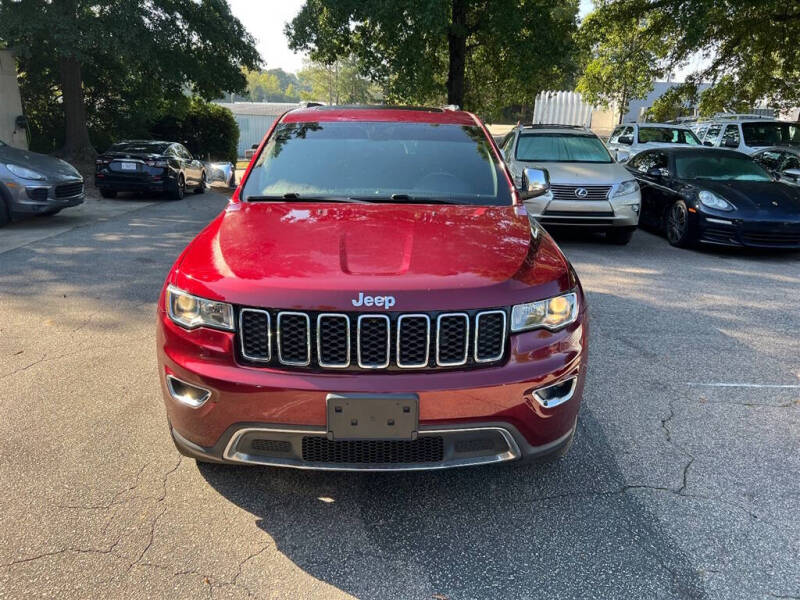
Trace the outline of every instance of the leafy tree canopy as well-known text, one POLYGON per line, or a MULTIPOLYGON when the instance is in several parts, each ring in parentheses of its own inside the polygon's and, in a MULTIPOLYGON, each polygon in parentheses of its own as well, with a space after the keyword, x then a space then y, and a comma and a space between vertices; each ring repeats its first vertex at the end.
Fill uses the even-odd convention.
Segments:
POLYGON ((699 96, 701 112, 707 114, 719 110, 750 109, 760 100, 766 100, 770 106, 785 108, 800 104, 800 45, 796 42, 800 27, 800 2, 788 0, 600 0, 596 15, 604 24, 633 19, 644 19, 644 33, 655 40, 660 40, 666 51, 665 65, 670 68, 682 65, 695 55, 705 57, 707 64, 687 78, 686 88, 690 91, 703 81, 713 85, 699 96))
POLYGON ((399 103, 452 103, 492 116, 509 104, 532 103, 536 94, 543 89, 571 85, 577 67, 575 63, 578 1, 568 0, 557 3, 545 0, 307 0, 299 14, 286 28, 291 48, 310 52, 313 60, 332 66, 337 59, 353 57, 360 73, 379 85, 388 101, 399 103))

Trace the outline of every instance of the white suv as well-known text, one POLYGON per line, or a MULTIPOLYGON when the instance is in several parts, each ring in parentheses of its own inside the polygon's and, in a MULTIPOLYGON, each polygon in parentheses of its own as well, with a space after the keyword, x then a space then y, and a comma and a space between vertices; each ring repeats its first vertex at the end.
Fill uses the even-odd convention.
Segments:
POLYGON ((752 155, 766 148, 777 146, 789 146, 800 147, 800 123, 758 118, 750 119, 719 120, 709 126, 703 138, 703 145, 710 146, 728 148, 752 155))
POLYGON ((699 146, 701 142, 690 128, 682 125, 678 125, 655 123, 628 123, 616 127, 607 141, 607 145, 619 162, 625 162, 638 153, 644 150, 660 147, 672 147, 678 144, 699 146))

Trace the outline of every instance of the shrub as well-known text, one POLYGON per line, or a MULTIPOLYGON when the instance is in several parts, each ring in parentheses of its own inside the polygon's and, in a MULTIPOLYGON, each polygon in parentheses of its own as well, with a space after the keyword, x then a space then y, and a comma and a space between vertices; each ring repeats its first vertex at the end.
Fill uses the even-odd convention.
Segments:
POLYGON ((164 115, 151 127, 152 138, 183 143, 193 155, 202 159, 236 161, 239 129, 231 111, 216 104, 210 103, 198 98, 193 98, 184 114, 178 115, 164 115))

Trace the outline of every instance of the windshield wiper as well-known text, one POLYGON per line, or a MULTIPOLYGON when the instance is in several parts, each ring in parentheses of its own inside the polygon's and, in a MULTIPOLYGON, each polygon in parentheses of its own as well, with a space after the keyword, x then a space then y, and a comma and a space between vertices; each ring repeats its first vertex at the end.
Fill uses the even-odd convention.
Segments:
POLYGON ((362 203, 363 200, 355 198, 340 196, 325 196, 321 195, 309 196, 302 196, 297 193, 292 192, 281 195, 252 195, 245 198, 246 202, 284 202, 288 201, 293 202, 330 202, 353 203, 362 203))
POLYGON ((421 204, 461 204, 460 202, 444 198, 438 198, 418 196, 413 196, 406 194, 393 194, 390 196, 364 196, 354 197, 353 199, 363 202, 384 203, 398 203, 421 204))

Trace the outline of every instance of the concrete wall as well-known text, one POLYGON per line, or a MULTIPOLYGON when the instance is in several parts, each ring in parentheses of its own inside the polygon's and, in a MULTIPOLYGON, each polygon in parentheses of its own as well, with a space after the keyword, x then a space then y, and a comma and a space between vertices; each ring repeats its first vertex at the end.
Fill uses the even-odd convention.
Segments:
POLYGON ((0 50, 0 140, 10 145, 25 149, 28 147, 25 129, 15 129, 15 118, 23 114, 20 94, 17 80, 16 61, 11 50, 0 50))

